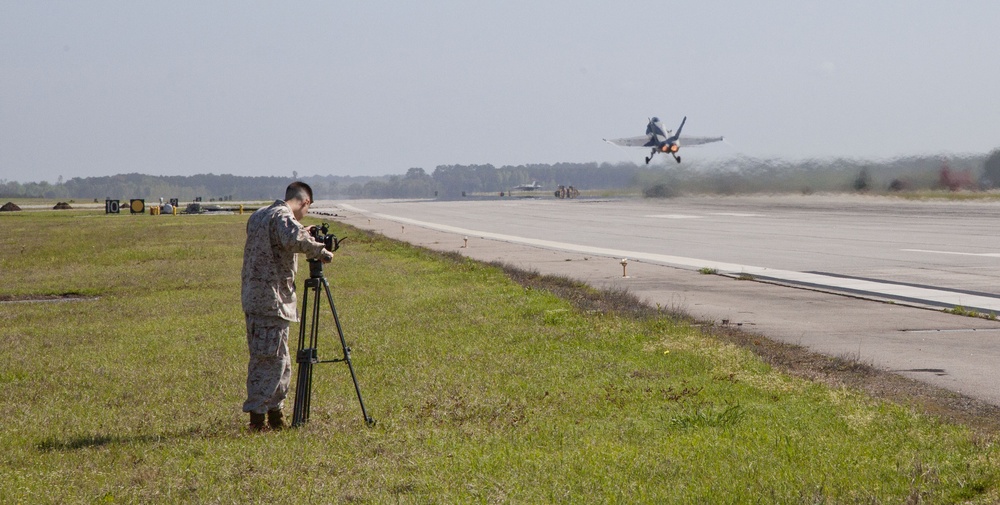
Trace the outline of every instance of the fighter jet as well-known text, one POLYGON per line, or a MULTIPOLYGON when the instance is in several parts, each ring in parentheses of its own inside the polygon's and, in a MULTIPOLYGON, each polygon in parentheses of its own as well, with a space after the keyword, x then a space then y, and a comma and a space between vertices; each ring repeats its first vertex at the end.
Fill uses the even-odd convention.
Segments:
POLYGON ((514 190, 531 191, 542 188, 542 186, 535 181, 530 184, 525 184, 517 186, 513 188, 514 190))
POLYGON ((603 141, 616 145, 628 147, 651 147, 651 154, 645 159, 647 165, 657 152, 670 153, 677 162, 681 163, 681 157, 677 154, 682 143, 685 145, 692 146, 721 141, 724 137, 681 137, 681 132, 686 121, 685 115, 675 135, 671 130, 664 130, 659 118, 655 117, 651 118, 648 123, 645 136, 616 139, 611 140, 605 139, 603 141))

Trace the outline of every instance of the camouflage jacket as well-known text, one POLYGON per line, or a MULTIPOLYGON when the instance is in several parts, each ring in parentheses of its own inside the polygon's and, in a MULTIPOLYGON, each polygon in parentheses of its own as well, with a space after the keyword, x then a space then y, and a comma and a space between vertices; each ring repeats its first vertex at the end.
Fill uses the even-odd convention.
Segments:
POLYGON ((314 240, 307 231, 295 218, 290 208, 280 199, 268 207, 257 210, 249 217, 242 271, 242 308, 247 315, 279 317, 292 322, 298 321, 294 280, 297 269, 297 253, 305 253, 309 259, 333 256, 330 252, 326 251, 323 244, 314 240))

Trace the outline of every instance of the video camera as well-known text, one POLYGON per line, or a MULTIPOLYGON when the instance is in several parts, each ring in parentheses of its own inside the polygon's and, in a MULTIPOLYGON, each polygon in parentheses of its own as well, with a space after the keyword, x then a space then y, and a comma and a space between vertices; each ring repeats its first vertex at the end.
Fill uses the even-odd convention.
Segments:
POLYGON ((339 249, 340 245, 347 238, 339 239, 333 234, 329 233, 329 224, 324 222, 323 225, 310 227, 310 234, 317 242, 322 242, 328 251, 333 252, 339 249))

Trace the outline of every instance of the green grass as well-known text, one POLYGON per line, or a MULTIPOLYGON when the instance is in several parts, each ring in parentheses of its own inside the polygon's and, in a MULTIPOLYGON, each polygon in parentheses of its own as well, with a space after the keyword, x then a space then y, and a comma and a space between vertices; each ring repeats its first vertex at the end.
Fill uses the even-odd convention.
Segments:
MULTIPOLYGON (((334 232, 350 238, 327 269, 368 410, 379 423, 366 428, 345 365, 316 365, 310 422, 303 428, 278 433, 250 434, 242 411, 247 351, 238 290, 246 216, 114 216, 83 212, 29 212, 0 215, 0 296, 83 294, 94 298, 57 302, 0 303, 0 503, 131 503, 135 502, 398 503, 924 503, 991 502, 997 499, 1000 467, 994 438, 844 389, 832 389, 776 372, 745 350, 704 337, 698 329, 664 316, 639 318, 582 310, 544 290, 526 288, 511 281, 500 268, 443 256, 336 226, 334 232)), ((320 357, 337 357, 332 321, 325 318, 320 357)))
POLYGON ((943 309, 943 312, 955 315, 993 320, 997 320, 996 312, 982 313, 972 309, 968 309, 962 306, 956 306, 950 309, 943 309))
POLYGON ((894 196, 912 200, 940 200, 963 201, 993 201, 1000 200, 1000 191, 995 190, 983 191, 969 191, 965 190, 961 191, 937 190, 917 190, 915 191, 906 191, 883 193, 888 196, 894 196))

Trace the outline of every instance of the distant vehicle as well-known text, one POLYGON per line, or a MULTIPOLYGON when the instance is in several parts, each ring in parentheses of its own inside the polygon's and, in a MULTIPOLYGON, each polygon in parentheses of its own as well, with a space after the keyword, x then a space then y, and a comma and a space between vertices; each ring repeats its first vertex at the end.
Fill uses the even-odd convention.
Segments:
POLYGON ((554 191, 554 196, 560 199, 571 199, 575 198, 579 196, 579 192, 573 185, 567 186, 563 185, 559 185, 555 192, 554 191))
POLYGON ((705 144, 724 140, 724 137, 681 137, 681 132, 686 121, 686 115, 674 135, 671 130, 664 130, 658 117, 651 118, 647 124, 646 135, 642 136, 609 140, 604 138, 604 141, 615 145, 630 147, 651 147, 651 154, 644 159, 647 165, 657 152, 670 153, 678 164, 682 158, 677 154, 682 143, 689 146, 705 144))
POLYGON ((513 190, 526 191, 533 191, 537 189, 541 189, 543 187, 534 180, 531 184, 525 184, 514 187, 513 190))

